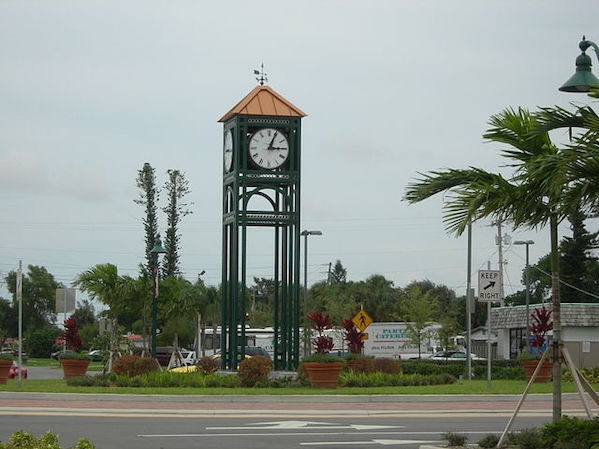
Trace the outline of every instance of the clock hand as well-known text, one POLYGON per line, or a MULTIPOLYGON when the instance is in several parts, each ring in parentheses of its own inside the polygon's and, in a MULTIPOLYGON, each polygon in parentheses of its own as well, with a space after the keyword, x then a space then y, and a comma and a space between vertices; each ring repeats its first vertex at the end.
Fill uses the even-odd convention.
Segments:
POLYGON ((271 141, 269 144, 267 149, 272 150, 273 148, 273 144, 276 137, 277 133, 275 132, 271 141))

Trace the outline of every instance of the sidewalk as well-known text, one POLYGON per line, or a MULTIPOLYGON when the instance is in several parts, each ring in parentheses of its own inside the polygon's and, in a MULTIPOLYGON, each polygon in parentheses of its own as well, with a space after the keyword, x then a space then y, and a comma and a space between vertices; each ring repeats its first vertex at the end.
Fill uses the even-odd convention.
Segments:
MULTIPOLYGON (((206 416, 225 415, 280 416, 333 415, 340 416, 407 415, 422 416, 443 415, 478 416, 482 414, 507 416, 511 415, 520 399, 520 395, 294 395, 290 396, 272 395, 262 395, 208 396, 91 394, 36 393, 24 392, 0 392, 0 415, 38 414, 71 415, 107 415, 126 414, 138 416, 206 416)), ((540 416, 551 415, 552 401, 550 394, 529 395, 522 408, 521 414, 540 416)), ((582 403, 576 393, 563 394, 563 409, 565 414, 578 415, 584 412, 582 403)), ((591 404, 595 414, 599 411, 591 404)))

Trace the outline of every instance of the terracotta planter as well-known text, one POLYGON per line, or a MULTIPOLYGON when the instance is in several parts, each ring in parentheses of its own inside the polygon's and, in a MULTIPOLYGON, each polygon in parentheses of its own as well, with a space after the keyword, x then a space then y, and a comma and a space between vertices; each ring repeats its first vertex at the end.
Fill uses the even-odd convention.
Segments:
MULTIPOLYGON (((552 375, 552 364, 549 360, 544 360, 535 380, 535 383, 542 383, 551 381, 552 375)), ((527 380, 530 380, 540 360, 534 359, 532 360, 522 360, 521 364, 524 370, 527 380)))
POLYGON ((63 369, 63 379, 80 376, 84 376, 90 363, 90 360, 70 359, 59 359, 63 369))
POLYGON ((317 388, 337 388, 339 376, 342 366, 342 362, 306 362, 303 364, 312 387, 317 388))
POLYGON ((6 384, 8 379, 8 374, 9 370, 12 365, 13 362, 9 360, 0 360, 0 384, 6 384))

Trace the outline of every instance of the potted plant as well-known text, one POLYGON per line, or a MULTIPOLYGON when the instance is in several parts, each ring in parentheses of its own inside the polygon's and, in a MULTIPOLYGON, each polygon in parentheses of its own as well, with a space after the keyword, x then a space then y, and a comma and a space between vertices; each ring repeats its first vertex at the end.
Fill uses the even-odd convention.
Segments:
POLYGON ((62 337, 65 348, 74 352, 65 352, 59 355, 58 358, 63 369, 63 379, 85 375, 91 359, 87 354, 81 354, 77 352, 83 345, 82 341, 78 333, 79 329, 77 324, 75 318, 71 316, 64 323, 65 330, 63 332, 62 337))
MULTIPOLYGON (((535 309, 531 315, 532 323, 529 328, 530 334, 530 351, 527 349, 522 350, 518 358, 524 370, 527 380, 530 380, 542 356, 547 349, 546 339, 547 333, 553 329, 553 324, 551 318, 552 312, 543 307, 535 309)), ((551 361, 545 358, 534 381, 537 383, 547 382, 551 381, 552 365, 551 361)))
POLYGON ((303 358, 302 363, 312 387, 321 388, 336 388, 338 384, 338 380, 342 365, 342 358, 331 355, 330 352, 334 347, 333 339, 329 336, 325 336, 325 331, 332 328, 330 317, 319 312, 315 312, 307 315, 307 317, 312 323, 312 329, 316 331, 317 336, 313 338, 312 343, 315 353, 303 358))
POLYGON ((8 379, 8 373, 13 363, 14 359, 13 355, 9 353, 0 353, 0 384, 6 384, 8 379))
POLYGON ((365 373, 372 372, 374 371, 374 359, 363 355, 362 352, 364 345, 364 338, 365 334, 355 326, 352 320, 346 320, 348 319, 342 321, 343 333, 343 339, 347 344, 349 355, 346 356, 346 364, 349 371, 365 373))

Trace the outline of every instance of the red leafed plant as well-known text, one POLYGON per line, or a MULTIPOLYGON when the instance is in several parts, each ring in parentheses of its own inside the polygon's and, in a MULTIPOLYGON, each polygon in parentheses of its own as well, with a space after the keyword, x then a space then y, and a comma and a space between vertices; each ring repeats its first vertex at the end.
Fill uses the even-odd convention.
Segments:
POLYGON ((77 324, 75 318, 71 316, 64 321, 64 325, 65 329, 62 334, 62 338, 66 343, 66 348, 70 350, 77 351, 82 347, 83 343, 79 335, 79 329, 77 324))
POLYGON ((342 326, 344 329, 343 339, 347 342, 348 346, 349 352, 353 354, 361 354, 364 344, 363 337, 364 333, 355 327, 354 323, 350 320, 342 320, 342 326))
POLYGON ((544 307, 540 308, 536 308, 531 315, 532 323, 529 328, 529 330, 532 336, 531 342, 531 346, 536 348, 541 353, 541 347, 545 344, 546 338, 546 334, 553 329, 553 323, 551 319, 552 310, 551 312, 544 307))
POLYGON ((307 315, 307 318, 312 321, 312 328, 319 334, 311 341, 316 354, 328 354, 333 349, 334 343, 331 337, 324 335, 324 331, 332 328, 332 324, 329 315, 324 315, 320 312, 314 312, 307 315))

